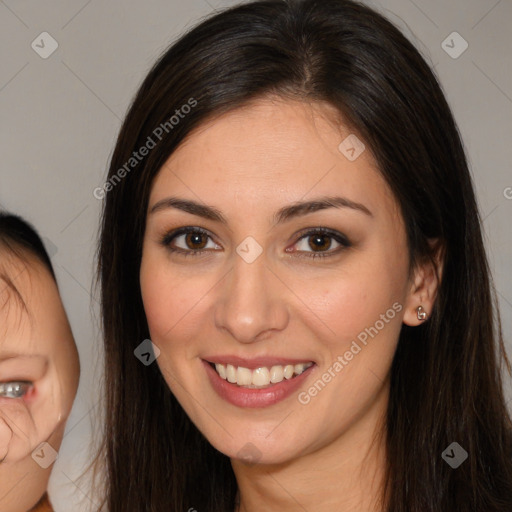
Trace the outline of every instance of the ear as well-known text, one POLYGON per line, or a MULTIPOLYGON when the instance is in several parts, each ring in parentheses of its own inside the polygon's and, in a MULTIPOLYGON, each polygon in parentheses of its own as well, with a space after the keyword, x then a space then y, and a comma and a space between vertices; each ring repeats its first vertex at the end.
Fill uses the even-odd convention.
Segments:
POLYGON ((431 250, 431 257, 426 256, 423 261, 417 264, 410 279, 410 286, 405 303, 405 312, 403 318, 403 323, 410 326, 416 326, 425 322, 431 315, 437 294, 441 282, 444 263, 445 246, 440 243, 439 239, 430 239, 429 243, 431 250), (419 319, 417 310, 418 306, 422 306, 423 310, 427 315, 427 319, 423 320, 419 319))

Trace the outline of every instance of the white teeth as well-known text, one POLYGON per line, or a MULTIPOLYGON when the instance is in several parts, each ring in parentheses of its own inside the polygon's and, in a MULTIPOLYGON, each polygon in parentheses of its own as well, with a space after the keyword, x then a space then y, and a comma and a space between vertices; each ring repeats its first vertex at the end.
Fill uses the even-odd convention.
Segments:
POLYGON ((226 379, 227 376, 225 367, 221 364, 216 364, 215 367, 219 375, 224 379, 226 379))
POLYGON ((242 385, 250 385, 252 382, 252 373, 249 369, 242 367, 238 367, 236 377, 237 375, 237 384, 242 385))
POLYGON ((227 380, 231 383, 236 383, 237 381, 237 374, 235 367, 229 364, 228 364, 226 368, 226 372, 227 380))
POLYGON ((265 386, 270 384, 270 371, 265 366, 261 368, 255 369, 252 373, 252 384, 256 386, 265 386))
POLYGON ((253 370, 243 367, 236 367, 230 364, 225 365, 218 363, 215 364, 215 368, 220 377, 231 383, 235 383, 240 386, 251 388, 269 387, 269 385, 281 382, 285 379, 289 380, 295 376, 302 373, 314 363, 310 362, 308 363, 301 363, 293 365, 275 365, 270 368, 262 367, 253 370))
POLYGON ((302 364, 298 364, 294 365, 294 371, 296 375, 300 375, 304 370, 304 365, 302 364))
POLYGON ((270 371, 270 382, 275 383, 281 382, 283 380, 284 376, 284 371, 282 366, 273 366, 270 371))
POLYGON ((284 368, 284 377, 287 379, 291 379, 293 376, 295 367, 293 366, 295 365, 286 365, 284 368))

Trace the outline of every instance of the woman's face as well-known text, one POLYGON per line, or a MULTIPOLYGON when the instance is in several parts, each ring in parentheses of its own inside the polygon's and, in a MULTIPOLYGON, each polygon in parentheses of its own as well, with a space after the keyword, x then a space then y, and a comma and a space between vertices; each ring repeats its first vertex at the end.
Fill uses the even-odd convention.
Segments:
MULTIPOLYGON (((26 305, 26 311, 13 291, 4 281, 0 281, 0 458, 3 462, 0 468, 7 467, 9 471, 28 460, 33 465, 33 452, 42 442, 48 442, 54 450, 58 450, 64 432, 65 422, 70 412, 78 385, 79 373, 78 355, 69 324, 55 282, 46 268, 31 256, 27 256, 29 264, 10 257, 2 262, 2 268, 16 287, 26 305)), ((50 462, 51 449, 34 454, 41 458, 42 468, 50 462)))
POLYGON ((283 462, 329 445, 354 428, 368 428, 383 413, 388 391, 387 378, 404 316, 414 325, 414 308, 420 305, 417 288, 407 274, 409 261, 404 224, 395 200, 368 150, 356 145, 349 129, 333 124, 333 109, 323 104, 308 105, 292 101, 263 99, 247 107, 228 113, 197 130, 172 154, 155 179, 150 196, 140 275, 141 290, 152 341, 161 351, 157 362, 168 384, 190 418, 215 448, 233 458, 270 463, 283 462), (335 206, 324 204, 329 197, 335 206))

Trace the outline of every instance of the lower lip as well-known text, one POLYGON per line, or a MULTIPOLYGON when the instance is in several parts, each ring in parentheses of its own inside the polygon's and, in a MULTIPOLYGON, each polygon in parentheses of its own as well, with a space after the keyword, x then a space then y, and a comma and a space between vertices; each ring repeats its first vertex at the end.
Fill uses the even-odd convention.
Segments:
POLYGON ((299 388, 316 365, 314 364, 308 368, 301 374, 291 379, 285 379, 281 382, 264 389, 248 388, 242 387, 222 379, 209 363, 203 360, 203 364, 212 386, 219 396, 235 406, 249 408, 261 408, 275 404, 288 397, 299 388))

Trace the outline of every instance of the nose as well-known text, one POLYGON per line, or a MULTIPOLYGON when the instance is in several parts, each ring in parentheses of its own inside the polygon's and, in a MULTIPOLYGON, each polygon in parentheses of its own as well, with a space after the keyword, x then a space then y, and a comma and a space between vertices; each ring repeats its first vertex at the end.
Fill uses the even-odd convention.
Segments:
POLYGON ((251 343, 269 338, 273 331, 278 332, 286 328, 289 321, 289 314, 286 301, 286 287, 267 265, 263 254, 250 264, 237 255, 235 255, 233 268, 222 281, 220 294, 215 307, 215 323, 217 328, 227 331, 234 339, 241 343, 251 343))

